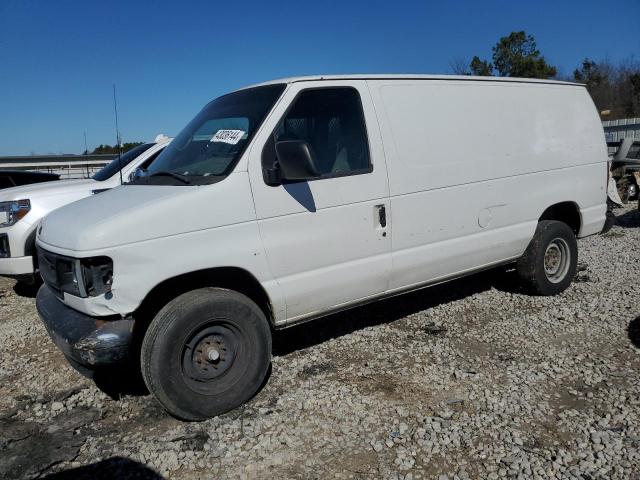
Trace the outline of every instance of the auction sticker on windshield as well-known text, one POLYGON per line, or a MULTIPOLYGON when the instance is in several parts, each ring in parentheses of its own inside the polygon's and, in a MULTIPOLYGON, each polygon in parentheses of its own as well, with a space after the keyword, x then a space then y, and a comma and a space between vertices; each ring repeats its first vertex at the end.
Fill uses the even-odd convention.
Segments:
POLYGON ((221 142, 230 144, 235 145, 242 139, 242 136, 246 133, 242 130, 218 130, 213 136, 210 141, 213 142, 221 142))

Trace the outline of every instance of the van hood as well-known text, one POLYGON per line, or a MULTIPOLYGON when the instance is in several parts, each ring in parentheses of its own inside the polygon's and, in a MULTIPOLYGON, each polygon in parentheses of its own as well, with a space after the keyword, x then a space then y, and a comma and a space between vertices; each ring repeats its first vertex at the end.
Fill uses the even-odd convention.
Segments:
POLYGON ((60 180, 48 182, 38 183, 20 186, 0 190, 0 201, 8 201, 24 199, 30 199, 49 196, 53 195, 68 194, 78 191, 86 191, 97 187, 101 183, 91 179, 79 179, 75 180, 60 180))
POLYGON ((230 175, 222 181, 211 185, 193 186, 126 185, 83 199, 54 211, 45 217, 39 230, 38 239, 43 244, 72 252, 90 252, 123 245, 238 223, 255 220, 255 214, 247 172, 239 172, 230 175))

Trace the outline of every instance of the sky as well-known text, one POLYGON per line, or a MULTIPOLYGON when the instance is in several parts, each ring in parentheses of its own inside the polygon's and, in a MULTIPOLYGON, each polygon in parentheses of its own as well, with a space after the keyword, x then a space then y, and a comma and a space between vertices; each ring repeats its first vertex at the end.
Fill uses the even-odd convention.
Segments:
POLYGON ((306 2, 302 1, 195 1, 0 0, 0 155, 82 153, 85 131, 89 148, 116 142, 112 85, 116 84, 120 130, 123 142, 152 140, 159 132, 173 136, 211 99, 242 86, 287 76, 347 73, 450 73, 453 60, 491 56, 491 46, 512 31, 523 30, 534 36, 543 55, 564 74, 569 76, 585 57, 617 62, 633 55, 640 58, 640 0, 597 1, 591 0, 496 1, 421 1, 387 0, 306 2))

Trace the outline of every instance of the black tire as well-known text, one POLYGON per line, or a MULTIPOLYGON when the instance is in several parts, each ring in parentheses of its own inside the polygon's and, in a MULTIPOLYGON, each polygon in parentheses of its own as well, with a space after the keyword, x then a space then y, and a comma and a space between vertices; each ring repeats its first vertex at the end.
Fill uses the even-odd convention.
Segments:
POLYGON ((271 361, 271 334, 268 322, 262 310, 246 296, 233 291, 217 288, 204 288, 182 294, 164 307, 151 322, 143 340, 141 354, 142 374, 147 388, 170 414, 184 420, 201 420, 224 413, 241 405, 251 398, 263 383, 271 361))
POLYGON ((570 285, 576 272, 577 265, 578 249, 575 234, 567 224, 557 221, 540 221, 532 239, 525 252, 517 262, 516 269, 519 276, 529 291, 537 295, 547 296, 559 294, 570 285))

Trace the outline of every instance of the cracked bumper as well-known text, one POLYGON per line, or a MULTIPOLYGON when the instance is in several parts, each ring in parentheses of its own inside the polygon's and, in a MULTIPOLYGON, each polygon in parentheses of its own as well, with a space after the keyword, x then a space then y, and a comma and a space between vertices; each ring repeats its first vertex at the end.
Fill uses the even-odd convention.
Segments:
POLYGON ((65 355, 81 365, 91 368, 119 363, 125 360, 128 354, 132 340, 134 323, 134 319, 125 319, 107 320, 86 315, 67 306, 58 299, 47 286, 43 285, 38 292, 36 302, 38 313, 54 343, 65 355))

